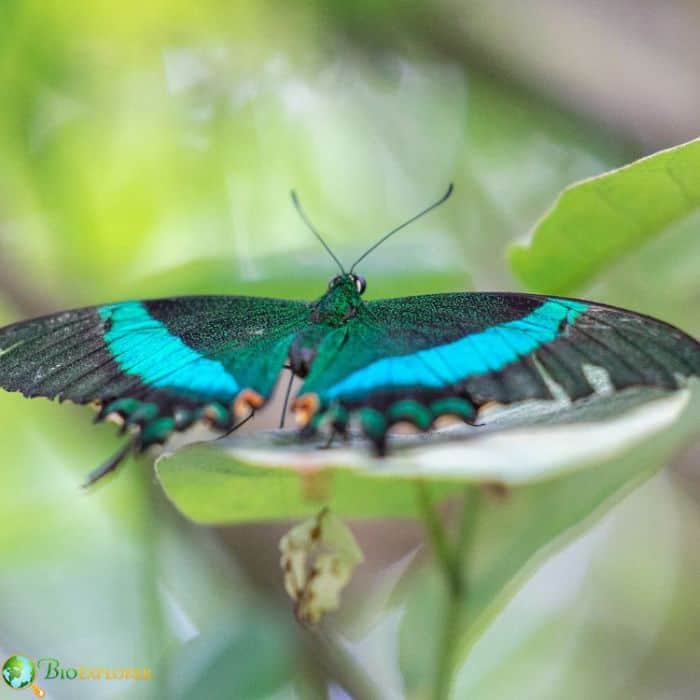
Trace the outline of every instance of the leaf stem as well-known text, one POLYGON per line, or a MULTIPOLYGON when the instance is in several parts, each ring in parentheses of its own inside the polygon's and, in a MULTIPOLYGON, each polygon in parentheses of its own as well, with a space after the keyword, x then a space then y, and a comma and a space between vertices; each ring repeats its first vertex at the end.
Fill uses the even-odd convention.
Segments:
POLYGON ((434 680, 434 690, 433 694, 434 700, 447 700, 449 697, 456 665, 456 653, 463 626, 463 602, 458 596, 450 594, 446 602, 440 639, 437 649, 434 680))
POLYGON ((456 591, 459 587, 459 582, 447 536, 441 520, 434 507, 428 484, 423 481, 417 481, 417 488, 418 498, 427 535, 442 572, 446 576, 448 587, 456 591))
POLYGON ((481 492, 476 486, 469 484, 464 488, 460 520, 456 543, 455 556, 456 564, 459 568, 459 572, 461 579, 462 594, 465 595, 468 581, 468 571, 469 557, 473 544, 478 518, 481 492))
POLYGON ((419 499, 428 536, 447 585, 447 596, 436 660, 433 696, 434 700, 448 700, 457 664, 457 653, 466 622, 465 611, 468 588, 468 563, 478 516, 479 492, 473 485, 467 485, 464 491, 454 548, 450 547, 445 529, 434 508, 427 485, 421 481, 418 486, 419 499))
POLYGON ((322 628, 306 628, 307 634, 304 638, 314 662, 322 667, 327 677, 324 682, 334 681, 341 685, 355 700, 381 700, 382 694, 372 679, 352 655, 345 649, 337 635, 322 628))

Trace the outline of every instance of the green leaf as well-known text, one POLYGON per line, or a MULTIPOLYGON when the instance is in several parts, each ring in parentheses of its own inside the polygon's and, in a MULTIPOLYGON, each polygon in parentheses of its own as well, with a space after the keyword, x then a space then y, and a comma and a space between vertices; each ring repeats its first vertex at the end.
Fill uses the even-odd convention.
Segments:
POLYGON ((612 397, 596 397, 569 407, 553 402, 533 402, 497 412, 483 428, 463 427, 428 436, 393 436, 391 454, 383 459, 374 458, 363 441, 320 450, 317 444, 300 443, 294 431, 276 431, 189 446, 157 460, 157 473, 168 496, 184 515, 199 523, 215 524, 309 516, 314 514, 326 504, 338 515, 348 517, 415 517, 419 513, 414 481, 419 479, 430 483, 436 501, 466 482, 523 486, 574 473, 624 452, 654 433, 666 430, 677 419, 689 394, 682 392, 666 397, 660 391, 626 391, 612 397))
MULTIPOLYGON (((679 419, 661 428, 660 413, 652 414, 662 408, 663 401, 648 405, 641 414, 637 409, 637 419, 646 424, 640 439, 631 441, 621 450, 604 450, 596 457, 588 460, 587 468, 562 472, 558 478, 523 484, 502 494, 482 497, 474 540, 474 550, 468 561, 467 599, 463 601, 466 630, 460 642, 459 662, 473 643, 528 576, 548 556, 600 516, 630 490, 641 484, 700 434, 697 417, 700 413, 700 383, 694 381, 689 402, 679 419)), ((434 658, 415 646, 416 634, 436 640, 443 619, 446 591, 440 572, 427 568, 418 570, 408 586, 406 609, 401 628, 401 665, 408 690, 418 695, 430 687, 434 673, 434 658)), ((579 449, 578 441, 566 440, 570 449, 579 449)), ((614 427, 614 421, 608 425, 613 430, 621 430, 614 427)))
POLYGON ((700 624, 700 607, 690 602, 679 616, 678 605, 686 594, 692 602, 696 600, 697 564, 689 560, 683 542, 692 548, 700 532, 696 508, 672 477, 657 475, 623 500, 581 543, 575 542, 563 556, 538 570, 528 588, 510 602, 475 645, 455 682, 454 697, 487 699, 519 697, 522 687, 567 688, 567 700, 579 700, 601 697, 655 698, 655 691, 644 692, 650 673, 664 678, 655 688, 672 687, 677 673, 694 675, 697 661, 691 637, 700 624), (630 585, 630 566, 634 566, 634 585, 630 585))
POLYGON ((607 266, 638 247, 646 240, 665 231, 669 225, 700 210, 700 138, 688 143, 656 153, 624 167, 577 183, 564 190, 553 206, 535 226, 529 241, 511 245, 509 256, 512 269, 529 289, 554 294, 568 293, 586 283, 607 266))
POLYGON ((282 617, 277 610, 265 610, 250 600, 248 609, 236 615, 224 616, 210 629, 180 647, 176 647, 161 670, 170 690, 165 696, 179 700, 193 700, 204 697, 238 697, 253 700, 268 698, 286 684, 292 681, 300 660, 296 653, 294 630, 289 626, 287 616, 282 617))
MULTIPOLYGON (((168 497, 185 516, 199 523, 216 524, 308 517, 315 514, 325 504, 337 515, 353 517, 414 517, 417 512, 415 491, 410 479, 382 475, 381 471, 374 472, 353 466, 373 461, 362 454, 353 459, 350 449, 329 450, 327 454, 289 444, 289 436, 271 433, 254 441, 240 440, 241 446, 223 448, 217 443, 197 444, 160 458, 157 463, 157 473, 168 497)), ((445 496, 454 486, 449 482, 439 481, 434 484, 434 497, 445 496)))

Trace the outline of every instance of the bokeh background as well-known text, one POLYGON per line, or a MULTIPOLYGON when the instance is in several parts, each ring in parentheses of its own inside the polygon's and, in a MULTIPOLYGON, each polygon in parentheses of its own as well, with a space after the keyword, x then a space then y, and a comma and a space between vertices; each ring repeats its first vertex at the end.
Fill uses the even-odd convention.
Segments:
MULTIPOLYGON (((341 259, 351 261, 384 232, 438 196, 452 180, 457 190, 448 204, 377 251, 363 266, 370 296, 473 289, 518 289, 503 256, 508 242, 526 234, 563 186, 696 136, 700 130, 700 5, 695 1, 614 0, 606 3, 553 0, 523 3, 436 0, 283 3, 162 0, 129 4, 3 0, 0 17, 0 323, 67 307, 131 298, 188 293, 247 293, 311 299, 322 291, 335 268, 288 203, 292 186, 341 259)), ((179 517, 161 494, 148 459, 127 464, 118 477, 89 495, 78 490, 82 477, 120 444, 110 426, 91 427, 88 410, 1 394, 0 404, 0 655, 54 656, 68 666, 151 666, 156 678, 142 685, 50 683, 50 698, 345 698, 362 690, 353 663, 392 699, 407 694, 395 642, 402 603, 391 593, 411 557, 421 555, 421 528, 409 522, 360 523, 354 528, 368 558, 347 593, 349 611, 331 621, 342 644, 330 653, 294 625, 277 570, 277 541, 286 526, 261 524, 214 530, 194 526, 179 517)), ((460 675, 455 697, 524 698, 586 698, 691 699, 700 695, 700 546, 700 451, 692 448, 541 567, 482 637, 460 675)), ((696 215, 665 232, 597 278, 581 295, 641 310, 700 334, 700 222, 696 215)))

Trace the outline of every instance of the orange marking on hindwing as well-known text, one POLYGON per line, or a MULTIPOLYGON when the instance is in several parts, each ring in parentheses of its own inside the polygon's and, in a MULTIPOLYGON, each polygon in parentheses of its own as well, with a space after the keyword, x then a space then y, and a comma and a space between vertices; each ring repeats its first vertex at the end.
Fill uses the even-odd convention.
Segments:
POLYGON ((245 417, 252 410, 260 409, 264 403, 264 399, 259 393, 254 390, 249 388, 244 388, 237 396, 234 402, 234 412, 237 417, 245 417))
POLYGON ((320 407, 320 401, 318 395, 314 393, 308 393, 296 398, 292 405, 292 410, 294 413, 297 424, 301 427, 305 427, 318 411, 320 407))

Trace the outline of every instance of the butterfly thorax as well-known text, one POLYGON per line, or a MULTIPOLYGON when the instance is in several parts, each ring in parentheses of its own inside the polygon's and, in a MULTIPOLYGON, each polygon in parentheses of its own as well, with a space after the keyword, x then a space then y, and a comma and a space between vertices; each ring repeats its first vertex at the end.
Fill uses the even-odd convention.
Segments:
POLYGON ((364 279, 352 274, 345 274, 332 279, 325 294, 310 305, 310 325, 296 335, 289 349, 289 361, 292 371, 300 377, 306 377, 317 354, 321 343, 331 330, 342 328, 350 319, 354 318, 362 304, 361 295, 365 287, 364 279))
POLYGON ((353 274, 345 274, 333 278, 326 293, 318 300, 311 305, 311 322, 336 328, 341 326, 356 315, 358 309, 363 303, 361 297, 361 290, 364 291, 364 280, 353 274))

